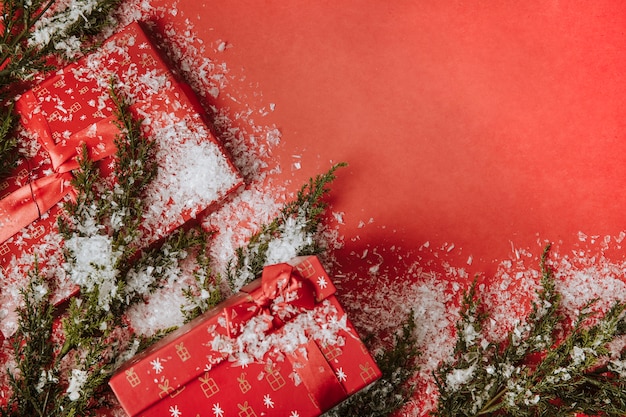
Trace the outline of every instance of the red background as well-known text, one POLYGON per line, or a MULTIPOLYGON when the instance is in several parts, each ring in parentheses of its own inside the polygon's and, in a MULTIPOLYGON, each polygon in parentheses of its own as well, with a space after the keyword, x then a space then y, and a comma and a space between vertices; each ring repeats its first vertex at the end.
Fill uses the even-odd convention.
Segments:
POLYGON ((473 256, 472 270, 492 272, 494 262, 511 254, 511 246, 541 249, 536 240, 562 242, 566 248, 577 243, 579 230, 591 235, 617 235, 624 227, 626 156, 624 94, 626 90, 626 12, 620 2, 598 1, 584 4, 567 1, 493 2, 365 1, 262 1, 240 0, 227 2, 191 1, 177 3, 179 11, 195 25, 195 32, 209 44, 220 38, 229 46, 219 57, 244 74, 251 91, 258 90, 277 107, 269 118, 282 130, 282 143, 275 156, 295 188, 310 176, 326 170, 332 161, 350 162, 333 187, 333 211, 345 212, 342 232, 346 237, 346 254, 353 250, 351 237, 361 245, 398 245, 411 250, 428 241, 434 246, 453 242, 460 260, 473 256), (302 169, 292 171, 293 155, 301 155, 302 169), (368 227, 358 228, 359 221, 375 220, 368 227))

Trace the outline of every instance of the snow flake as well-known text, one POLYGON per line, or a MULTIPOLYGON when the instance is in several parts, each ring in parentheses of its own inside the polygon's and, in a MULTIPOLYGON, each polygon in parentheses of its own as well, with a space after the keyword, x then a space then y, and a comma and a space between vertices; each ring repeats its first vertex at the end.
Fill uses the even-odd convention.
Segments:
POLYGON ((347 377, 347 374, 344 372, 342 367, 341 367, 337 369, 336 374, 337 377, 339 381, 343 382, 346 381, 347 377))
POLYGON ((300 417, 299 413, 296 411, 292 411, 290 415, 288 416, 291 417, 300 417))
POLYGON ((177 405, 175 405, 169 407, 169 410, 171 417, 180 417, 182 414, 183 413, 179 410, 177 405))
POLYGON ((224 412, 221 408, 219 404, 220 403, 213 404, 212 411, 215 417, 222 417, 224 416, 224 412))
POLYGON ((319 276, 317 280, 318 286, 323 289, 325 289, 326 288, 328 284, 324 276, 319 276))
POLYGON ((82 388, 87 379, 88 375, 86 371, 77 369, 73 369, 71 376, 69 379, 69 385, 66 391, 70 400, 72 401, 76 401, 79 399, 82 392, 82 388))
POLYGON ((154 371, 158 374, 162 372, 163 370, 163 365, 160 360, 160 358, 157 358, 150 362, 150 363, 152 366, 154 371))
POLYGON ((268 408, 274 408, 274 403, 269 394, 265 394, 263 399, 264 405, 268 408))

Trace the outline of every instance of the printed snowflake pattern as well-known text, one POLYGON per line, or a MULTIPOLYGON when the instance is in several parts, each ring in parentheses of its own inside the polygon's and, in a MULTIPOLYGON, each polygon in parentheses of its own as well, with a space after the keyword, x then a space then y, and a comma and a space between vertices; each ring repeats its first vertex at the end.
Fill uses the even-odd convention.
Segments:
POLYGON ((264 405, 268 408, 272 408, 274 407, 274 403, 269 394, 265 394, 263 399, 264 405))
POLYGON ((291 417, 300 417, 299 413, 296 411, 292 411, 290 415, 288 416, 291 417))
POLYGON ((182 416, 182 412, 179 410, 177 405, 173 405, 175 406, 170 406, 169 410, 171 417, 180 417, 182 416))
POLYGON ((222 417, 224 416, 224 412, 222 408, 220 407, 219 403, 213 404, 212 411, 215 417, 222 417))
POLYGON ((156 359, 150 362, 150 363, 152 366, 154 371, 158 374, 162 372, 163 370, 163 365, 158 357, 156 359))
POLYGON ((343 371, 342 367, 341 367, 337 369, 336 374, 337 377, 339 381, 343 382, 346 381, 347 377, 347 374, 343 371))
POLYGON ((319 276, 317 280, 317 283, 320 288, 324 289, 328 286, 328 282, 326 280, 324 276, 319 276))

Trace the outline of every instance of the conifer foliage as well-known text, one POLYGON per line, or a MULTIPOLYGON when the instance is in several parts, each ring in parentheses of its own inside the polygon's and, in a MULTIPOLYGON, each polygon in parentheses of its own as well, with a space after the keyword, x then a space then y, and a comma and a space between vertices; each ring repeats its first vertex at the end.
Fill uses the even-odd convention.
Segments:
POLYGON ((453 358, 440 366, 435 375, 440 394, 436 417, 467 416, 572 416, 578 413, 607 416, 621 416, 626 414, 626 383, 624 369, 625 348, 617 349, 611 344, 619 341, 626 332, 625 303, 617 302, 603 315, 593 309, 595 301, 589 302, 574 319, 563 315, 560 295, 556 290, 553 272, 548 265, 549 246, 541 257, 541 285, 529 316, 515 327, 504 341, 491 341, 483 330, 489 315, 485 310, 475 283, 465 295, 461 310, 461 319, 457 325, 457 341, 453 358))

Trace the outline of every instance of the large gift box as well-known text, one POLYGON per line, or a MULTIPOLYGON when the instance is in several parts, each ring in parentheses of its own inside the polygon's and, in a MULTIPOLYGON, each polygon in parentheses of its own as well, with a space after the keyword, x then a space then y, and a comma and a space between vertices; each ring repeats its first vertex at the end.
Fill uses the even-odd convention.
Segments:
POLYGON ((237 294, 160 341, 121 367, 109 383, 126 412, 131 416, 233 416, 246 417, 267 415, 308 417, 319 415, 380 377, 380 372, 334 295, 335 288, 316 256, 294 258, 291 262, 267 266, 260 277, 237 294))
POLYGON ((156 156, 159 172, 146 193, 146 207, 151 208, 141 223, 147 244, 167 235, 174 229, 222 199, 233 190, 242 184, 242 178, 201 116, 203 110, 188 86, 178 81, 149 40, 139 23, 133 23, 109 39, 94 53, 63 69, 21 97, 16 105, 26 129, 36 136, 50 155, 55 173, 67 172, 77 167, 76 158, 82 144, 86 144, 91 158, 97 160, 105 158, 115 152, 114 138, 119 131, 115 122, 115 106, 110 96, 110 84, 131 103, 131 110, 142 123, 143 134, 156 142, 156 156))
POLYGON ((20 97, 16 104, 16 111, 20 114, 24 139, 39 147, 30 158, 26 158, 11 177, 0 184, 0 275, 0 297, 2 304, 0 315, 0 328, 7 337, 14 329, 14 306, 26 279, 26 270, 34 268, 34 244, 44 239, 51 252, 37 258, 42 264, 52 257, 60 257, 54 263, 60 268, 62 264, 61 241, 52 231, 59 211, 58 203, 71 194, 71 172, 78 166, 76 158, 85 144, 91 159, 98 161, 105 176, 111 172, 110 167, 116 149, 114 141, 119 132, 114 114, 115 106, 111 98, 111 85, 131 103, 130 111, 141 121, 144 135, 155 142, 158 173, 145 194, 148 210, 141 222, 142 235, 137 245, 144 247, 168 235, 176 228, 214 206, 242 184, 242 178, 202 118, 203 110, 188 86, 178 81, 149 40, 139 23, 133 23, 109 39, 95 52, 57 72, 40 84, 20 97))

